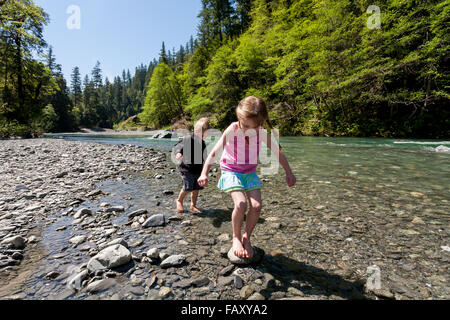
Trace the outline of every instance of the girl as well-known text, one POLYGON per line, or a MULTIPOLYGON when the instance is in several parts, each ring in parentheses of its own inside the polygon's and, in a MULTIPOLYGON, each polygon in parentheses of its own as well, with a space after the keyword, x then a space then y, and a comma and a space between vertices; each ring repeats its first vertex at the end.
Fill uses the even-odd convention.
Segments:
POLYGON ((234 209, 232 214, 233 236, 233 252, 237 257, 251 259, 254 252, 250 240, 253 231, 259 218, 262 206, 261 201, 261 182, 256 173, 257 165, 257 158, 260 152, 260 142, 264 142, 278 158, 286 173, 286 180, 289 187, 295 186, 296 181, 288 162, 281 149, 268 135, 261 125, 265 122, 272 130, 265 101, 259 98, 251 96, 242 100, 236 110, 238 121, 231 124, 226 130, 211 152, 206 161, 198 182, 200 186, 205 187, 208 182, 208 173, 215 158, 223 152, 220 162, 222 174, 218 184, 219 189, 230 194, 234 203, 234 209), (240 234, 247 206, 246 194, 249 201, 249 211, 247 216, 244 235, 240 234))

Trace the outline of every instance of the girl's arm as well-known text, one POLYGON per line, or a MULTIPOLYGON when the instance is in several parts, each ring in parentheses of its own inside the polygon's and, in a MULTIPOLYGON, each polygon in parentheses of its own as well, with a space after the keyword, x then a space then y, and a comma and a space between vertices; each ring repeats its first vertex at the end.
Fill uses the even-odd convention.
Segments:
POLYGON ((198 184, 202 187, 203 187, 207 186, 208 180, 208 174, 212 165, 214 162, 214 160, 221 156, 222 153, 225 147, 226 141, 230 138, 233 133, 233 125, 230 125, 225 131, 222 135, 220 139, 216 144, 211 152, 208 156, 206 160, 200 177, 198 180, 198 184))
POLYGON ((280 149, 279 145, 275 142, 274 142, 272 138, 269 139, 269 135, 265 129, 261 134, 262 134, 261 140, 270 148, 271 152, 275 154, 280 163, 284 169, 286 173, 286 180, 289 187, 295 186, 296 182, 296 178, 293 174, 287 159, 283 153, 280 149))

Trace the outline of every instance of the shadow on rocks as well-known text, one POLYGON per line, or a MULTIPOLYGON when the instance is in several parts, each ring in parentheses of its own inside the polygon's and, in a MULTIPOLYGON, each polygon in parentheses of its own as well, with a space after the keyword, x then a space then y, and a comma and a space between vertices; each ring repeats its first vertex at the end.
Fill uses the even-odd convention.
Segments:
POLYGON ((279 291, 289 293, 289 288, 292 288, 290 294, 296 296, 300 299, 310 296, 322 295, 336 299, 347 299, 352 300, 359 299, 368 299, 364 294, 364 288, 365 282, 360 280, 352 281, 347 280, 338 275, 331 274, 324 270, 289 258, 281 254, 274 255, 276 256, 266 255, 265 256, 261 266, 275 278, 270 282, 266 289, 263 289, 260 293, 268 299, 273 293, 279 291), (276 285, 275 279, 280 281, 281 285, 276 285))
MULTIPOLYGON (((226 222, 231 222, 232 220, 232 214, 233 210, 227 209, 229 210, 219 209, 214 209, 207 212, 203 212, 200 214, 195 215, 199 217, 212 219, 212 225, 216 228, 220 228, 223 223, 226 222)), ((261 218, 260 217, 257 223, 260 224, 265 222, 265 219, 261 218)), ((245 222, 246 217, 245 215, 244 220, 245 222)))

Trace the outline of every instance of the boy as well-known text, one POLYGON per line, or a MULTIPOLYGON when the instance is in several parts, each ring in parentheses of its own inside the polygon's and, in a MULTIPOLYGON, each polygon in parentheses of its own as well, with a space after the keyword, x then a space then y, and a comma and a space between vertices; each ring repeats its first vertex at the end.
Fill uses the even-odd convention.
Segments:
POLYGON ((194 134, 185 137, 173 148, 173 152, 176 156, 177 161, 179 162, 178 168, 182 176, 183 183, 183 187, 176 202, 177 210, 179 214, 184 212, 183 200, 188 193, 191 193, 191 210, 195 215, 202 212, 196 207, 199 191, 205 188, 200 187, 197 181, 202 171, 204 162, 206 158, 207 154, 205 154, 206 146, 204 139, 204 134, 209 128, 209 122, 208 118, 202 118, 194 125, 194 134))

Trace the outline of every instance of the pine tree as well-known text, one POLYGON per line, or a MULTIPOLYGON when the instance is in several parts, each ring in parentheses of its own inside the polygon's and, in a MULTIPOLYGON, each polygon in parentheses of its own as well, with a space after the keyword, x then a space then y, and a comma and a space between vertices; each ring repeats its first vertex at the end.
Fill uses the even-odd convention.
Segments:
POLYGON ((102 71, 100 67, 100 63, 98 60, 95 66, 92 71, 92 78, 94 85, 95 88, 100 88, 103 84, 102 75, 102 71))
POLYGON ((159 62, 162 63, 168 64, 169 62, 167 56, 165 47, 165 43, 163 41, 162 43, 162 47, 160 53, 159 62))
POLYGON ((73 98, 73 102, 75 107, 78 106, 81 101, 82 95, 81 81, 81 77, 79 69, 80 68, 76 66, 73 70, 72 72, 71 79, 71 87, 70 87, 73 98))

